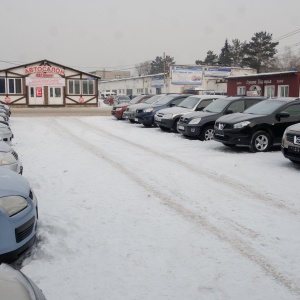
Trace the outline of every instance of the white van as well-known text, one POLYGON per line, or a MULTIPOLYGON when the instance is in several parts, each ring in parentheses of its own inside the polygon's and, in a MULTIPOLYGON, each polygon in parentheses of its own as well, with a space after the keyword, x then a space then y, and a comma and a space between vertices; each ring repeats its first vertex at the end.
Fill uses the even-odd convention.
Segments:
POLYGON ((112 96, 116 96, 116 93, 114 92, 101 92, 100 94, 100 98, 103 99, 105 99, 112 96))

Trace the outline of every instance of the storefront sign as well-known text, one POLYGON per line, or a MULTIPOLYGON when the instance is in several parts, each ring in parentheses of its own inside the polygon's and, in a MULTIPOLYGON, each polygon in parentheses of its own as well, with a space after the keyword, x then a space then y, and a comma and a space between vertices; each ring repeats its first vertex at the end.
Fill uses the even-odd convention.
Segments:
POLYGON ((172 66, 171 69, 171 76, 172 78, 171 83, 175 85, 202 85, 202 76, 203 72, 202 67, 193 67, 183 66, 185 67, 179 66, 172 66))
POLYGON ((57 67, 47 66, 33 66, 25 68, 25 75, 31 74, 34 73, 55 73, 64 76, 65 74, 65 70, 61 68, 57 67))
POLYGON ((26 77, 26 85, 29 86, 65 86, 65 78, 52 78, 34 77, 26 77))
POLYGON ((162 76, 157 76, 152 78, 151 86, 154 87, 160 87, 164 86, 164 77, 162 76))

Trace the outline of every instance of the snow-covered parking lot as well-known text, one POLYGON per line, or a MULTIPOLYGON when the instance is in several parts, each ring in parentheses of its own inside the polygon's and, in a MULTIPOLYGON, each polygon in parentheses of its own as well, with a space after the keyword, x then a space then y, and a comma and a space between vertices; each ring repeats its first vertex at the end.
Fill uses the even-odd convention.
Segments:
POLYGON ((21 270, 33 280, 43 291, 48 300, 80 300, 84 299, 125 300, 159 300, 163 299, 182 300, 215 300, 219 299, 240 300, 292 300, 300 299, 300 196, 299 189, 300 167, 285 159, 278 149, 267 153, 250 153, 248 149, 230 149, 217 142, 203 142, 185 139, 179 134, 163 132, 158 128, 146 128, 141 125, 116 120, 111 116, 35 116, 21 117, 12 115, 10 124, 15 136, 11 146, 18 152, 24 167, 23 176, 29 180, 38 198, 39 204, 38 242, 23 263, 21 270))

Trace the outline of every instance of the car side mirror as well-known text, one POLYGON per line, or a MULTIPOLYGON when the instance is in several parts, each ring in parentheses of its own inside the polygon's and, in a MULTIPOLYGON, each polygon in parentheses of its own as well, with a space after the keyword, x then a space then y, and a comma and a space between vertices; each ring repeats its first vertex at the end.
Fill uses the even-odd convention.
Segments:
POLYGON ((196 111, 201 111, 205 108, 203 107, 198 107, 197 106, 196 111))
POLYGON ((171 107, 175 106, 175 104, 173 103, 171 103, 170 106, 171 107))
POLYGON ((280 121, 281 118, 288 118, 290 115, 291 114, 285 111, 283 111, 277 114, 276 115, 277 120, 280 121))
POLYGON ((228 110, 227 109, 226 114, 232 114, 234 112, 232 110, 228 110))

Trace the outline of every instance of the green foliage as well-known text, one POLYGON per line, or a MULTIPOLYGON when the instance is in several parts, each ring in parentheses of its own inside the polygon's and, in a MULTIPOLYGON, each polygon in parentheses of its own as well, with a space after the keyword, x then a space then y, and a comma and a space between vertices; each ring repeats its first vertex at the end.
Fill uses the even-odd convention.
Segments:
POLYGON ((153 74, 164 73, 164 70, 167 74, 169 71, 169 69, 170 65, 175 64, 174 58, 167 55, 164 61, 164 58, 160 56, 158 56, 152 61, 151 62, 150 74, 153 74))
POLYGON ((209 50, 207 53, 207 55, 204 61, 196 60, 195 64, 196 63, 198 65, 216 65, 218 62, 218 57, 217 55, 212 52, 214 51, 209 50))

